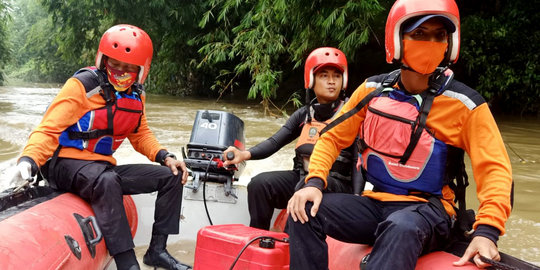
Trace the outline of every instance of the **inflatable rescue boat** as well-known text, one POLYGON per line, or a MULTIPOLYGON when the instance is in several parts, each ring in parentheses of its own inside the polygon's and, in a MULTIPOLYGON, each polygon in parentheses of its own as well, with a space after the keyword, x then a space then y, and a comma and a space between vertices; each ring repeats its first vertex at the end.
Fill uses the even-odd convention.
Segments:
MULTIPOLYGON (((204 110, 198 112, 184 159, 192 177, 184 192, 182 205, 184 209, 180 236, 196 238, 193 267, 197 270, 246 269, 268 270, 272 269, 279 270, 289 269, 289 249, 288 236, 284 231, 287 216, 285 211, 278 212, 272 230, 261 230, 231 221, 240 220, 249 220, 247 208, 244 202, 247 193, 238 187, 238 176, 242 171, 244 163, 232 170, 223 168, 223 152, 229 145, 244 148, 243 121, 230 113, 204 110), (213 224, 207 206, 208 200, 219 224, 208 226, 199 209, 204 205, 209 223, 213 224)), ((112 260, 107 251, 90 205, 77 196, 69 193, 59 193, 46 186, 32 186, 15 192, 11 189, 0 194, 0 269, 107 269, 112 260)), ((329 252, 329 270, 359 269, 361 260, 372 248, 366 245, 344 243, 328 237, 327 241, 329 252)), ((450 250, 433 252, 419 258, 416 269, 478 269, 471 263, 463 267, 453 267, 452 262, 457 261, 468 244, 463 243, 450 250)), ((505 254, 501 253, 502 261, 491 269, 540 269, 539 267, 505 254)), ((138 219, 136 205, 131 196, 124 196, 124 204, 133 237, 137 229, 138 219)), ((152 217, 140 217, 143 221, 152 217)))
MULTIPOLYGON (((46 186, 32 186, 16 192, 11 189, 0 193, 0 268, 5 270, 12 269, 106 269, 112 260, 108 253, 99 228, 96 222, 93 211, 89 204, 74 194, 56 192, 46 186)), ((124 196, 124 204, 132 234, 135 235, 137 224, 137 214, 134 202, 130 196, 124 196)))

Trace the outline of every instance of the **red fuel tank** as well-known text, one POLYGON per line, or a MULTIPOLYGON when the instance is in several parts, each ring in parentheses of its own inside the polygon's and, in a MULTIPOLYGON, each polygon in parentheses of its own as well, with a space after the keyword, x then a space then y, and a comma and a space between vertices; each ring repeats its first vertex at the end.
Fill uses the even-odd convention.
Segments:
MULTIPOLYGON (((254 239, 258 237, 270 237, 281 240, 288 239, 288 234, 280 232, 273 232, 250 227, 240 224, 227 224, 221 225, 208 226, 199 230, 197 237, 197 241, 195 253, 194 270, 204 270, 229 269, 232 265, 237 257, 240 256, 234 266, 234 269, 245 269, 276 270, 289 269, 289 244, 278 241, 274 242, 274 247, 265 248, 260 246, 259 239, 255 240, 243 250, 246 245, 254 239)), ((263 241, 263 245, 269 241, 263 241)))
MULTIPOLYGON (((3 214, 8 211, 18 212, 0 220, 0 269, 7 269, 104 269, 111 262, 111 258, 108 254, 104 240, 97 241, 96 237, 99 233, 94 227, 94 214, 90 205, 76 195, 69 193, 64 193, 54 196, 50 196, 34 205, 22 211, 17 211, 22 205, 6 209, 3 214)), ((135 235, 137 224, 137 214, 135 204, 130 196, 124 196, 124 204, 132 234, 135 235)))

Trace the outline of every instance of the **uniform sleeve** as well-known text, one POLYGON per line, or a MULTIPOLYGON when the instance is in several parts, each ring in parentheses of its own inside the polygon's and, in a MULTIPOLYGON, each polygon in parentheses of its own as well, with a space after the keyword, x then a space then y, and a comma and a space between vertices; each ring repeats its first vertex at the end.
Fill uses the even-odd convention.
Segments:
MULTIPOLYGON (((309 172, 308 176, 306 178, 306 183, 312 178, 323 179, 325 188, 327 184, 326 180, 330 170, 335 160, 338 156, 341 150, 350 146, 354 141, 358 133, 361 124, 365 116, 365 109, 362 109, 357 113, 325 133, 318 140, 310 157, 309 172)), ((364 82, 352 95, 350 99, 344 105, 338 114, 338 117, 351 110, 369 93, 364 82)))
POLYGON ((27 144, 23 149, 22 156, 26 156, 35 161, 37 165, 41 167, 52 155, 59 144, 58 139, 60 135, 64 130, 78 121, 86 112, 90 110, 90 104, 86 97, 86 93, 82 84, 78 79, 70 78, 65 84, 49 106, 48 107, 39 125, 33 131, 30 135, 27 144))
POLYGON ((284 146, 288 144, 300 136, 303 122, 306 116, 306 112, 305 107, 302 107, 293 113, 293 114, 279 130, 269 138, 253 147, 248 150, 251 154, 251 160, 258 160, 266 158, 270 156, 279 150, 284 146))
MULTIPOLYGON (((141 118, 141 122, 137 132, 131 133, 128 138, 134 149, 138 152, 146 156, 151 161, 159 162, 161 161, 156 159, 160 150, 167 150, 163 147, 162 147, 153 133, 150 129, 147 122, 146 113, 146 106, 141 118)), ((143 105, 145 102, 145 97, 143 94, 142 97, 143 105)))
POLYGON ((472 111, 470 116, 466 123, 462 133, 462 138, 465 149, 470 156, 474 178, 477 186, 477 194, 479 202, 479 207, 474 226, 475 230, 480 225, 490 225, 500 230, 501 234, 505 234, 505 223, 509 216, 511 211, 510 197, 512 184, 512 171, 508 155, 502 138, 495 121, 486 102, 472 111))

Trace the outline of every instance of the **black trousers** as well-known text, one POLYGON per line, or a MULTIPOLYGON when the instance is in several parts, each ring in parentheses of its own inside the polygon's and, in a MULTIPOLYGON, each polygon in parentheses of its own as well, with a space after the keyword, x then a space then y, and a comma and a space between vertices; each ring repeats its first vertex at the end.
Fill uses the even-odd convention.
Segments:
POLYGON ((123 203, 123 195, 130 195, 158 191, 155 206, 153 230, 152 234, 177 234, 179 230, 180 213, 183 187, 181 183, 181 174, 175 176, 168 167, 149 164, 134 164, 115 166, 107 162, 99 161, 90 161, 62 158, 58 158, 55 166, 48 171, 48 180, 53 188, 77 194, 91 205, 98 223, 103 234, 109 253, 113 255, 135 248, 123 203))
POLYGON ((347 194, 327 194, 323 198, 315 218, 309 215, 312 206, 312 202, 306 203, 306 211, 310 217, 307 223, 294 222, 289 215, 286 231, 289 235, 290 243, 290 269, 328 269, 328 248, 325 240, 327 235, 344 242, 374 245, 365 269, 397 269, 410 270, 414 269, 419 256, 433 250, 441 248, 446 244, 450 229, 450 217, 433 204, 422 202, 381 202, 366 197, 347 194))
MULTIPOLYGON (((290 170, 286 171, 274 171, 261 173, 252 178, 247 187, 248 193, 248 205, 250 216, 250 226, 252 227, 269 230, 271 221, 275 208, 280 209, 285 209, 289 200, 295 192, 295 188, 299 181, 302 179, 298 170, 290 170)), ((329 192, 352 193, 351 181, 341 181, 328 176, 328 186, 325 192, 329 192)))

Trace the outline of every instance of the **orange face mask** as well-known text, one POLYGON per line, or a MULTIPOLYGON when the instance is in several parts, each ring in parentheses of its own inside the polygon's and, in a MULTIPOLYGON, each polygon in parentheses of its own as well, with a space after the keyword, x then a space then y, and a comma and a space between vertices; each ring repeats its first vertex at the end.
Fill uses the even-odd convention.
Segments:
POLYGON ((437 67, 441 62, 444 58, 448 43, 436 42, 430 41, 408 40, 403 40, 403 63, 417 72, 426 75, 434 72, 437 67))

